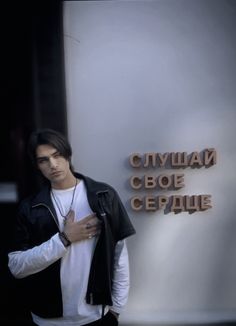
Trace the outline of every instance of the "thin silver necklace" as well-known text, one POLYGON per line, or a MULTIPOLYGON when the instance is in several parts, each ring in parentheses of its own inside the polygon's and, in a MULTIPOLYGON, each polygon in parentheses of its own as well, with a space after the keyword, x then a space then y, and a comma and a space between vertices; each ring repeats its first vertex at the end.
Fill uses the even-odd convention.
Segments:
POLYGON ((65 221, 67 217, 71 210, 73 204, 76 188, 78 183, 78 179, 76 177, 76 181, 73 192, 72 197, 71 203, 68 211, 65 215, 63 214, 60 208, 60 205, 59 205, 57 200, 53 192, 53 190, 51 190, 51 193, 57 207, 59 211, 61 216, 63 217, 64 221, 65 221))

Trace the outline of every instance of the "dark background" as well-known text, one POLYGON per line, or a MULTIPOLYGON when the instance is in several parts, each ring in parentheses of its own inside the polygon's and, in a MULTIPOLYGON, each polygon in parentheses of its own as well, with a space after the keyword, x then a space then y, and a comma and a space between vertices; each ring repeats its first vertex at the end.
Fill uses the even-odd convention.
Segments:
POLYGON ((67 134, 67 127, 64 72, 63 35, 63 1, 33 1, 28 3, 22 1, 14 2, 8 1, 1 4, 1 45, 2 61, 1 74, 2 80, 1 95, 0 144, 1 155, 0 166, 0 191, 2 183, 16 183, 18 198, 16 203, 0 202, 1 235, 0 240, 0 293, 1 297, 0 320, 0 325, 31 325, 31 319, 23 293, 7 268, 7 252, 12 240, 12 227, 14 222, 16 209, 20 200, 39 187, 34 177, 34 173, 26 154, 26 143, 29 135, 35 128, 50 127, 67 134))

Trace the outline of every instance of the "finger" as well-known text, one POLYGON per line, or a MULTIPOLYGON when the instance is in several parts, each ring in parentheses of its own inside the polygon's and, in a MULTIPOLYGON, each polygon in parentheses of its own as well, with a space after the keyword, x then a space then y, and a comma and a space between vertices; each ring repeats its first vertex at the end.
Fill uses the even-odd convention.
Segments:
POLYGON ((92 232, 88 234, 87 238, 90 239, 99 235, 100 233, 100 231, 96 231, 98 232, 93 232, 92 234, 92 232))
POLYGON ((87 216, 80 220, 81 223, 85 223, 85 224, 90 222, 94 219, 97 218, 95 213, 92 214, 87 216))
POLYGON ((87 222, 82 224, 84 225, 86 229, 90 229, 95 226, 101 225, 101 223, 97 218, 93 218, 88 221, 85 221, 87 222))
POLYGON ((91 229, 92 229, 94 224, 92 222, 88 222, 85 224, 85 228, 90 230, 91 229))
POLYGON ((91 226, 88 230, 88 234, 95 234, 101 231, 101 226, 99 225, 95 225, 91 226))
POLYGON ((94 226, 101 226, 101 222, 98 218, 94 218, 90 220, 89 219, 89 223, 88 221, 85 226, 87 228, 85 229, 90 229, 94 226))

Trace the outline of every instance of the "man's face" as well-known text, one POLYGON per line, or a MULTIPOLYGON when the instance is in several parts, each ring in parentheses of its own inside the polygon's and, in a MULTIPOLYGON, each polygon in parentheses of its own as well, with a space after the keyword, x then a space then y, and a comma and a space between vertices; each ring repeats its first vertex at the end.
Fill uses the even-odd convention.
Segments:
POLYGON ((49 145, 39 145, 36 150, 36 156, 37 166, 45 178, 47 178, 52 184, 57 183, 64 181, 70 171, 70 166, 69 161, 62 156, 60 152, 59 152, 53 147, 49 145))

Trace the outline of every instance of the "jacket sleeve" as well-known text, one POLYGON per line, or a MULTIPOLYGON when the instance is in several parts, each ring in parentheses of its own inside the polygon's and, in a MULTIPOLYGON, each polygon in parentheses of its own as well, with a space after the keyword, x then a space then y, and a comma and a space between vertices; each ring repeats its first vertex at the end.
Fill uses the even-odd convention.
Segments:
POLYGON ((114 194, 112 207, 113 211, 113 217, 111 222, 113 225, 115 232, 117 242, 118 241, 126 238, 136 233, 136 232, 133 226, 125 208, 117 192, 114 189, 114 194))

